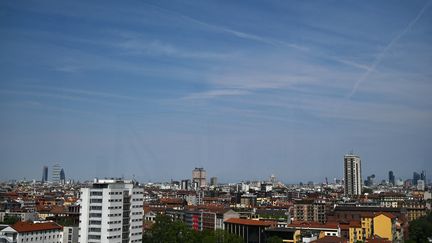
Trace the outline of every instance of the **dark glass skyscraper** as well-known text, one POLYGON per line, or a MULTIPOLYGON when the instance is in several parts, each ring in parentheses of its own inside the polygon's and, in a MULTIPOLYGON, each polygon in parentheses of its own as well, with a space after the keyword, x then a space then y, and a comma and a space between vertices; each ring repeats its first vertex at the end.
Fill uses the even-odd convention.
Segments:
POLYGON ((426 184, 426 172, 424 170, 421 172, 420 179, 423 180, 426 184))
POLYGON ((421 178, 419 173, 415 172, 413 174, 413 185, 417 186, 418 179, 419 181, 421 178))
POLYGON ((44 166, 43 169, 42 181, 43 183, 48 181, 48 167, 46 166, 44 166))
POLYGON ((389 184, 394 185, 395 185, 395 177, 393 171, 389 171, 389 176, 388 181, 389 179, 389 184))
POLYGON ((65 173, 63 167, 60 172, 60 181, 61 183, 65 183, 66 179, 65 178, 65 173))

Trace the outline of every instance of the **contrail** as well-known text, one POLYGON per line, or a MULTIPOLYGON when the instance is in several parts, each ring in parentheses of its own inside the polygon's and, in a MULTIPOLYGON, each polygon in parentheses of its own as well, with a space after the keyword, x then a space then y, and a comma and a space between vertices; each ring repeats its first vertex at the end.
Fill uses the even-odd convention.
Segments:
POLYGON ((296 44, 283 41, 263 36, 253 34, 232 29, 227 27, 209 23, 204 21, 199 20, 176 11, 168 9, 155 5, 148 3, 144 3, 166 13, 172 14, 190 22, 206 27, 211 30, 230 34, 238 38, 245 39, 266 44, 273 46, 279 47, 281 46, 285 46, 302 51, 308 51, 308 48, 296 44))
POLYGON ((430 1, 426 3, 413 20, 408 24, 406 28, 390 41, 387 45, 378 55, 372 64, 367 70, 357 81, 353 87, 351 93, 346 97, 349 99, 353 96, 354 96, 357 91, 358 88, 362 82, 368 78, 371 73, 375 71, 376 67, 381 63, 382 59, 389 49, 403 36, 409 31, 422 16, 426 10, 432 2, 432 0, 430 0, 430 1))

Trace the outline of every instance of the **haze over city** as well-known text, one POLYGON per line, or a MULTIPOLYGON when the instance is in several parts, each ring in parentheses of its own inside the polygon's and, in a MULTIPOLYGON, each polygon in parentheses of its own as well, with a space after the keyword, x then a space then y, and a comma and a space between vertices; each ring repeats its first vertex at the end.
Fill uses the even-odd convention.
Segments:
POLYGON ((424 171, 431 176, 432 114, 432 44, 432 1, 416 1, 216 1, 131 1, 127 3, 114 1, 0 1, 0 158, 1 164, 0 179, 41 179, 42 167, 60 163, 69 178, 83 180, 95 177, 124 177, 147 181, 189 178, 193 167, 205 167, 209 176, 216 176, 223 182, 268 178, 272 174, 282 181, 292 183, 323 180, 343 177, 343 156, 352 150, 361 156, 363 180, 372 173, 383 179, 391 169, 397 178, 411 178, 413 171, 424 171))

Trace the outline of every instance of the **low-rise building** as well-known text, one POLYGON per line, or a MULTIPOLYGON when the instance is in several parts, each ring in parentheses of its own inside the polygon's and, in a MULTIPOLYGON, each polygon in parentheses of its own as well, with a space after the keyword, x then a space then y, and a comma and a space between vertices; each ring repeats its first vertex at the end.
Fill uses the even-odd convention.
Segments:
POLYGON ((267 221, 263 221, 247 219, 231 218, 224 222, 225 226, 225 230, 230 233, 237 235, 241 237, 248 243, 265 243, 265 229, 269 228, 274 226, 274 222, 267 221))
POLYGON ((29 242, 36 243, 63 243, 63 227, 53 222, 34 223, 24 222, 18 222, 14 224, 5 228, 0 231, 0 242, 21 243, 25 243, 29 242))
POLYGON ((63 243, 77 243, 79 238, 79 227, 75 226, 64 226, 63 229, 63 243))

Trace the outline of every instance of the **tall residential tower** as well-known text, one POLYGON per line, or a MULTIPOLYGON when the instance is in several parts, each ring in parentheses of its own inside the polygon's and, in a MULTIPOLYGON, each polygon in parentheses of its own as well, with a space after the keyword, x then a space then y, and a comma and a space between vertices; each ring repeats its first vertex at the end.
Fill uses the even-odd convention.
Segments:
POLYGON ((55 164, 54 166, 53 164, 52 171, 52 182, 56 183, 60 183, 60 176, 61 168, 59 164, 55 164))
POLYGON ((131 181, 123 180, 100 180, 96 179, 90 188, 81 188, 80 206, 79 243, 115 243, 119 242, 123 243, 142 242, 143 206, 143 194, 144 190, 136 185, 131 181))
POLYGON ((361 166, 361 160, 359 156, 351 153, 344 156, 344 189, 345 195, 351 196, 356 195, 361 195, 362 191, 362 187, 361 166))
POLYGON ((199 188, 208 186, 207 185, 206 178, 206 171, 202 168, 195 168, 192 172, 192 183, 197 183, 197 185, 199 188))

